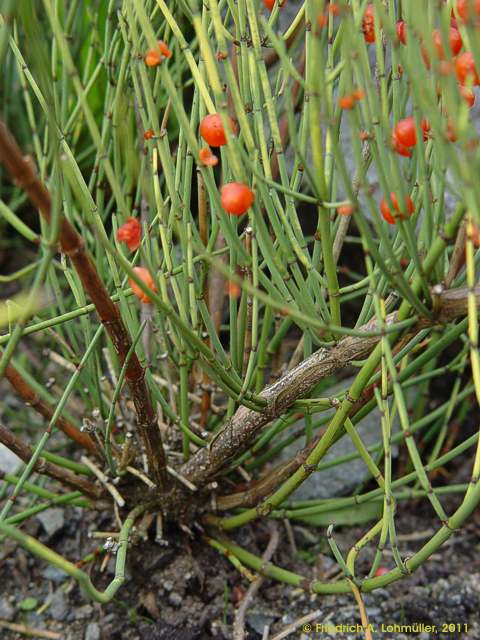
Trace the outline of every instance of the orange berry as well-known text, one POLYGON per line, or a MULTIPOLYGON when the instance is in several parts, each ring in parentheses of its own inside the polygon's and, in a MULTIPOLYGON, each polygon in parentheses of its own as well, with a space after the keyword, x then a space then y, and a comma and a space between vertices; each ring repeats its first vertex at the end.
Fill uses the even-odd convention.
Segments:
MULTIPOLYGON (((394 127, 392 135, 396 144, 408 148, 415 146, 417 138, 416 135, 416 128, 415 119, 412 115, 399 121, 394 127)), ((423 140, 427 139, 430 126, 427 120, 423 119, 421 122, 421 127, 423 131, 423 140)))
POLYGON ((337 3, 331 2, 330 2, 328 6, 328 10, 331 15, 335 16, 339 16, 341 12, 341 8, 337 3))
POLYGON ((339 98, 338 103, 340 108, 346 110, 354 109, 352 108, 355 106, 356 102, 352 94, 348 94, 339 98))
POLYGON ((389 573, 389 570, 385 567, 379 567, 376 571, 374 575, 375 577, 379 577, 389 573))
POLYGON ((406 43, 406 26, 405 21, 401 20, 396 23, 396 30, 397 36, 400 42, 405 45, 406 43))
POLYGON ((157 41, 157 45, 161 53, 164 57, 169 58, 172 56, 172 53, 165 42, 161 40, 157 41))
POLYGON ((395 152, 399 155, 406 157, 411 157, 412 153, 409 148, 399 142, 394 132, 392 135, 392 145, 395 152))
POLYGON ((130 216, 125 223, 118 228, 117 233, 117 240, 126 244, 131 252, 137 250, 140 245, 141 239, 141 225, 138 219, 130 216))
POLYGON ((226 284, 225 288, 226 290, 227 295, 232 298, 237 299, 240 297, 241 293, 241 288, 239 284, 235 282, 229 280, 226 284))
POLYGON ((205 166, 216 166, 219 161, 217 157, 211 151, 210 147, 205 147, 200 149, 199 156, 200 163, 205 166))
POLYGON ((362 88, 356 88, 351 93, 346 95, 339 98, 338 103, 341 109, 350 110, 355 106, 356 102, 361 100, 366 96, 362 88))
POLYGON ((477 72, 473 55, 470 51, 466 51, 458 56, 455 62, 455 66, 457 78, 460 84, 465 84, 470 81, 472 84, 476 85, 480 84, 480 79, 477 72))
MULTIPOLYGON (((384 219, 390 224, 395 224, 396 220, 397 219, 404 220, 404 214, 400 211, 397 198, 395 192, 390 192, 390 198, 393 205, 394 209, 399 215, 396 216, 396 218, 392 215, 388 204, 385 199, 382 198, 380 204, 380 210, 384 219)), ((412 199, 408 196, 405 202, 405 206, 406 212, 410 215, 413 213, 415 208, 412 199)))
MULTIPOLYGON (((270 11, 272 11, 275 5, 275 0, 263 0, 263 3, 266 8, 270 11)), ((282 8, 286 2, 286 0, 284 0, 280 3, 279 1, 279 5, 281 9, 282 8)))
POLYGON ((373 4, 368 4, 365 11, 362 22, 362 29, 364 36, 364 38, 367 43, 371 43, 375 42, 375 31, 374 26, 375 16, 375 12, 373 4))
MULTIPOLYGON (((449 32, 449 40, 450 48, 452 56, 456 56, 460 51, 462 49, 463 43, 460 33, 456 28, 450 27, 449 32)), ((432 32, 432 39, 438 56, 441 60, 445 57, 445 53, 441 34, 440 30, 436 29, 432 32)))
MULTIPOLYGON (((199 132, 202 138, 212 147, 219 147, 224 145, 227 143, 227 139, 220 114, 214 113, 215 114, 210 114, 204 117, 200 123, 199 132)), ((236 133, 236 127, 234 121, 228 117, 227 119, 232 133, 236 133)))
POLYGON ((353 90, 352 95, 356 101, 359 101, 365 98, 365 93, 362 88, 358 88, 353 90))
POLYGON ((350 216, 354 213, 354 208, 352 204, 349 203, 344 205, 340 205, 337 209, 337 214, 341 216, 350 216))
POLYGON ((476 97, 474 92, 473 89, 465 87, 461 85, 459 85, 459 90, 462 97, 467 103, 471 109, 475 103, 475 101, 476 97))
POLYGON ((328 24, 328 16, 324 14, 318 14, 317 19, 318 26, 322 29, 326 27, 328 24))
POLYGON ((151 67, 155 67, 161 64, 164 57, 169 58, 173 55, 164 41, 159 40, 157 43, 157 48, 148 50, 145 56, 145 62, 147 66, 151 67))
POLYGON ((456 128, 450 118, 447 122, 447 127, 445 132, 445 136, 450 142, 454 143, 458 140, 456 128))
MULTIPOLYGON (((154 281, 150 273, 147 268, 141 267, 134 267, 134 272, 150 290, 156 293, 157 291, 154 281)), ((129 279, 129 284, 132 289, 133 293, 140 299, 140 301, 146 304, 150 304, 152 302, 150 298, 139 286, 133 279, 129 279)))
POLYGON ((221 204, 225 211, 234 216, 239 216, 245 213, 252 205, 255 199, 255 194, 246 184, 233 182, 224 185, 221 190, 221 204))
POLYGON ((474 223, 469 238, 471 240, 475 247, 480 247, 480 227, 474 223))
MULTIPOLYGON (((463 22, 467 22, 472 16, 472 9, 474 9, 474 14, 480 17, 480 0, 457 0, 456 5, 457 12, 460 18, 463 22)), ((455 15, 452 9, 452 17, 455 18, 455 15)))

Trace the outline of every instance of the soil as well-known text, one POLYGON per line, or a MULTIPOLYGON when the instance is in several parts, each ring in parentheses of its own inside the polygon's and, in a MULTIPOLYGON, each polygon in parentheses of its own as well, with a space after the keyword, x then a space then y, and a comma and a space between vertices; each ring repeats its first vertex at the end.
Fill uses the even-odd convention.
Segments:
MULTIPOLYGON (((59 571, 42 563, 9 541, 4 542, 0 554, 0 620, 57 633, 62 640, 149 640, 160 639, 197 640, 210 638, 231 639, 235 612, 249 582, 222 556, 203 542, 199 532, 192 535, 171 527, 167 532, 168 546, 161 546, 149 538, 132 547, 127 560, 126 580, 113 603, 102 606, 87 600, 74 582, 59 571), (26 598, 35 598, 33 611, 22 611, 30 601, 26 598)), ((480 539, 480 519, 472 518, 446 545, 412 575, 388 587, 363 596, 370 621, 376 631, 373 638, 412 638, 429 639, 480 638, 480 561, 478 554, 480 539), (409 633, 381 631, 381 623, 437 625, 437 634, 413 630, 409 633), (441 632, 442 625, 462 625, 451 632, 441 632)), ((269 626, 269 639, 300 617, 318 610, 318 615, 310 624, 337 625, 355 625, 359 623, 358 609, 352 596, 318 596, 266 579, 247 612, 247 639, 261 639, 264 626, 269 626)), ((87 514, 70 506, 65 512, 63 526, 50 536, 38 519, 32 519, 25 529, 74 562, 95 550, 99 543, 88 535, 93 530, 109 530, 114 526, 109 514, 87 514)), ((337 571, 326 544, 325 530, 293 525, 293 534, 297 551, 295 555, 283 523, 279 522, 280 543, 273 559, 276 564, 310 577, 325 577, 337 571)), ((404 558, 412 554, 438 527, 429 510, 411 504, 398 507, 399 548, 404 558)), ((238 533, 235 539, 254 553, 261 554, 269 539, 268 529, 262 524, 256 530, 248 528, 238 533)), ((113 556, 102 573, 101 565, 106 555, 99 555, 85 567, 97 588, 104 588, 113 577, 114 561, 113 556)), ((362 536, 366 528, 338 528, 334 534, 341 549, 346 549, 362 536)), ((364 639, 363 633, 305 633, 299 628, 288 637, 297 638, 364 639)), ((368 570, 374 549, 360 553, 357 565, 360 572, 368 570)), ((26 637, 4 627, 0 632, 1 639, 13 640, 26 637)), ((446 506, 453 510, 458 500, 450 499, 446 506)))

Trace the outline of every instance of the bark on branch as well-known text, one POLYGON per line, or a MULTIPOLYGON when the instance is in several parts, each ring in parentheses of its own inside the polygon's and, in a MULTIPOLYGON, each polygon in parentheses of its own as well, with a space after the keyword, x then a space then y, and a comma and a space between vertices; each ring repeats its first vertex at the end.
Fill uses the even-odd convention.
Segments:
MULTIPOLYGON (((321 380, 336 373, 349 365, 352 361, 366 359, 380 340, 380 336, 368 336, 362 337, 354 337, 348 336, 342 339, 331 349, 321 348, 275 383, 264 389, 260 396, 267 401, 267 405, 261 413, 241 406, 207 447, 199 450, 181 467, 180 472, 197 486, 205 485, 232 460, 247 450, 253 439, 263 427, 286 412, 295 401, 306 396, 321 380)), ((438 301, 434 320, 422 319, 409 333, 410 337, 427 327, 448 323, 466 314, 469 292, 467 287, 444 291, 436 296, 438 301)), ((367 333, 378 330, 377 320, 375 318, 359 329, 367 333)), ((386 323, 389 327, 396 322, 397 312, 387 315, 386 323)), ((480 304, 480 284, 473 289, 477 306, 480 304)), ((292 461, 292 469, 296 462, 292 461)))
MULTIPOLYGON (((55 413, 50 404, 40 398, 23 377, 10 362, 5 370, 5 376, 19 396, 36 411, 49 421, 55 413)), ((78 430, 68 419, 60 415, 56 422, 56 426, 68 437, 84 448, 95 457, 99 457, 99 452, 97 446, 89 435, 78 430)))
MULTIPOLYGON (((41 474, 46 475, 76 490, 80 491, 86 495, 96 499, 103 495, 103 490, 90 481, 82 477, 75 474, 70 471, 43 459, 39 459, 34 466, 34 470, 41 474)), ((19 457, 23 462, 28 463, 32 456, 32 449, 3 425, 0 423, 0 442, 19 457)))
MULTIPOLYGON (((101 321, 105 327, 118 355, 120 363, 124 362, 131 346, 131 340, 117 307, 111 299, 105 286, 84 246, 84 241, 67 219, 62 215, 59 240, 62 252, 69 257, 77 272, 84 288, 94 304, 101 321)), ((126 371, 126 379, 130 389, 138 418, 138 428, 144 444, 150 470, 156 483, 161 488, 167 484, 166 459, 155 412, 144 378, 145 372, 134 352, 128 363, 126 371)), ((30 163, 26 160, 13 136, 2 121, 0 121, 0 160, 18 186, 22 188, 47 222, 51 220, 51 199, 48 191, 39 179, 30 163)))

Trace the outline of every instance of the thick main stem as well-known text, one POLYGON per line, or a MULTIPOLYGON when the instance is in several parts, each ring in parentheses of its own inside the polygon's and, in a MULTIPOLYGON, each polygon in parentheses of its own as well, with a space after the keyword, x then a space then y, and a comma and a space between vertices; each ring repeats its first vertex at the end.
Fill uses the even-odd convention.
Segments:
MULTIPOLYGON (((181 468, 181 474, 198 486, 204 485, 231 461, 246 450, 255 436, 264 426, 287 411, 296 400, 303 397, 323 379, 345 368, 353 360, 362 360, 370 355, 381 339, 380 331, 378 336, 353 337, 347 336, 331 349, 320 349, 289 372, 277 382, 265 389, 259 396, 267 400, 267 405, 261 413, 242 406, 215 437, 209 446, 198 451, 181 468)), ((416 332, 429 326, 450 322, 456 318, 466 314, 468 301, 468 290, 464 288, 444 291, 440 297, 438 314, 434 320, 426 319, 418 323, 416 332)), ((379 328, 375 318, 361 328, 367 333, 379 328)), ((387 316, 385 324, 389 327, 397 321, 398 311, 387 316)), ((480 305, 480 285, 474 288, 475 301, 480 305)))
MULTIPOLYGON (((105 286, 84 246, 84 241, 67 219, 62 215, 60 226, 60 240, 61 250, 71 259, 85 290, 94 304, 97 312, 111 339, 122 365, 131 346, 131 340, 117 307, 111 299, 105 286)), ((166 458, 157 422, 157 418, 144 377, 145 372, 134 352, 127 365, 126 376, 137 414, 139 431, 144 444, 150 470, 159 488, 163 488, 167 483, 166 458)), ((31 201, 47 222, 51 221, 51 199, 48 191, 36 175, 32 166, 25 158, 15 140, 3 122, 0 121, 0 160, 18 186, 24 189, 31 201)))

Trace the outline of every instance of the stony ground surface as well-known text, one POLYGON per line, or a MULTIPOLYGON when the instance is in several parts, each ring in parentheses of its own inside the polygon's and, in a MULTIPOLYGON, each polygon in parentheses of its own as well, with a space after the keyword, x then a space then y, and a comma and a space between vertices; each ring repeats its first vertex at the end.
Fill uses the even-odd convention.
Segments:
MULTIPOLYGON (((57 570, 39 562, 8 541, 3 544, 0 555, 0 636, 4 640, 16 640, 24 637, 4 624, 20 624, 57 633, 62 640, 150 640, 157 639, 199 640, 205 638, 231 639, 235 612, 249 583, 223 558, 197 538, 171 528, 168 548, 149 540, 137 545, 128 558, 126 581, 115 601, 103 606, 87 601, 74 582, 57 570)), ((373 637, 399 640, 412 638, 429 639, 480 638, 480 562, 479 558, 480 528, 475 517, 422 567, 410 577, 363 597, 370 620, 376 631, 373 637), (399 624, 436 625, 438 634, 381 632, 381 624, 388 625, 399 624), (441 632, 442 625, 461 625, 462 631, 441 632)), ((270 639, 301 617, 319 611, 311 625, 322 624, 328 629, 334 625, 356 625, 359 621, 358 610, 352 595, 319 596, 266 580, 247 612, 247 639, 260 639, 267 625, 270 639)), ((89 538, 88 531, 111 527, 110 515, 93 518, 71 507, 60 515, 57 511, 29 523, 27 529, 74 562, 96 548, 98 542, 89 538)), ((294 525, 293 534, 297 550, 295 555, 283 524, 279 523, 280 544, 273 560, 278 564, 306 576, 333 580, 338 571, 328 551, 324 530, 294 525)), ((428 539, 436 526, 427 512, 418 505, 399 508, 399 545, 403 557, 408 557, 428 539)), ((262 552, 268 540, 267 529, 242 531, 239 541, 257 554, 262 552)), ((96 586, 104 587, 113 576, 113 559, 101 573, 99 557, 87 567, 96 586)), ((288 638, 346 638, 354 640, 364 638, 361 633, 306 633, 297 628, 288 638)), ((338 529, 336 536, 339 546, 345 550, 367 530, 363 528, 338 529)), ((361 554, 358 564, 360 572, 368 570, 373 550, 361 554)), ((392 558, 387 556, 386 565, 393 566, 392 558)))

